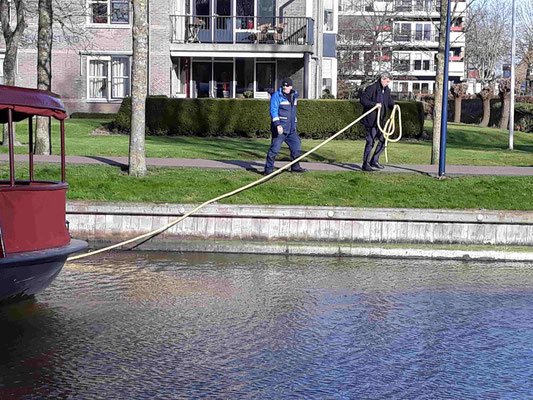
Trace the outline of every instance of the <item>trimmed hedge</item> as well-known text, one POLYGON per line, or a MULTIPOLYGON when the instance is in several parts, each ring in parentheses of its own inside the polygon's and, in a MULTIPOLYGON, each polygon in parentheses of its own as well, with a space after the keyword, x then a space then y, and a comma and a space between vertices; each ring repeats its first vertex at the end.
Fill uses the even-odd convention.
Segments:
POLYGON ((75 112, 70 115, 71 120, 72 119, 106 119, 110 120, 115 118, 116 114, 114 113, 89 113, 79 112, 75 112))
MULTIPOLYGON (((219 136, 248 137, 253 138, 270 136, 269 101, 256 99, 185 99, 154 97, 147 97, 146 114, 147 134, 152 135, 166 135, 212 137, 219 136)), ((311 100, 303 99, 298 101, 298 131, 303 138, 325 139, 343 128, 362 114, 362 107, 357 100, 311 100)), ((422 102, 398 102, 402 111, 403 136, 407 138, 417 137, 422 133, 424 116, 422 102)), ((129 132, 131 115, 131 98, 125 98, 111 125, 111 129, 120 132, 129 132)), ((359 122, 341 136, 345 139, 359 139, 365 136, 365 128, 359 122)))

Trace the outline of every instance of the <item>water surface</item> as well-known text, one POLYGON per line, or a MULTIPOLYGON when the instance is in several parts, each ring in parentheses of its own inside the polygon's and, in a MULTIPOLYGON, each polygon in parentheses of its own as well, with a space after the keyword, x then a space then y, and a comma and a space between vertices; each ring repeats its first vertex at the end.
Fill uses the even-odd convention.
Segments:
POLYGON ((0 307, 2 338, 0 372, 0 398, 147 399, 453 399, 533 399, 533 265, 525 263, 477 263, 473 262, 198 254, 123 252, 107 254, 68 264, 51 287, 31 301, 0 307))

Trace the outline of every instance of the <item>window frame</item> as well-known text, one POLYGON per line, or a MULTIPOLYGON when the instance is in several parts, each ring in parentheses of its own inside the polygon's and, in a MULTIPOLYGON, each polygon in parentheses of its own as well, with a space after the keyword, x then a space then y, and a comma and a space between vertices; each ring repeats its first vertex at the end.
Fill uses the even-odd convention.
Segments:
POLYGON ((132 24, 132 7, 129 0, 87 0, 87 5, 88 13, 86 22, 87 26, 93 27, 110 28, 131 28, 132 24), (127 5, 128 9, 127 14, 127 22, 113 22, 113 15, 116 15, 112 12, 114 4, 123 4, 127 5), (105 5, 107 10, 105 16, 95 17, 93 15, 93 4, 98 4, 105 5), (94 18, 104 18, 107 20, 104 22, 94 22, 94 18))
POLYGON ((101 102, 106 103, 121 102, 126 97, 131 96, 131 91, 132 79, 131 75, 132 71, 132 63, 131 56, 127 55, 92 55, 87 57, 86 76, 86 98, 88 102, 101 102), (105 61, 107 64, 107 74, 106 78, 107 90, 107 97, 91 97, 91 78, 95 78, 90 75, 91 61, 105 61), (113 59, 128 59, 128 75, 115 77, 113 75, 113 59), (113 97, 113 87, 114 79, 123 79, 126 78, 128 82, 127 87, 128 88, 127 93, 124 97, 113 97))

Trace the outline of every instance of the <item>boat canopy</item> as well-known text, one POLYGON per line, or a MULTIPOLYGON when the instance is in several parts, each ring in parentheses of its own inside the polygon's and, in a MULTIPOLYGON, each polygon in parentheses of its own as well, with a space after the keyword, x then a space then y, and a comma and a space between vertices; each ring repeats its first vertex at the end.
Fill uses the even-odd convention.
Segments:
POLYGON ((14 149, 14 128, 13 123, 28 119, 29 155, 29 162, 30 182, 34 181, 33 157, 34 153, 33 116, 39 116, 58 119, 60 124, 60 137, 61 147, 60 151, 61 159, 61 181, 65 183, 65 121, 67 114, 63 103, 57 94, 47 91, 29 88, 0 85, 0 123, 8 124, 9 158, 10 177, 9 186, 15 187, 15 173, 14 162, 15 158, 14 149))
POLYGON ((67 116, 64 105, 57 94, 47 91, 35 89, 2 85, 0 85, 0 123, 5 123, 9 122, 8 110, 12 110, 12 121, 16 122, 21 121, 33 115, 48 117, 52 117, 59 120, 64 120, 67 116))

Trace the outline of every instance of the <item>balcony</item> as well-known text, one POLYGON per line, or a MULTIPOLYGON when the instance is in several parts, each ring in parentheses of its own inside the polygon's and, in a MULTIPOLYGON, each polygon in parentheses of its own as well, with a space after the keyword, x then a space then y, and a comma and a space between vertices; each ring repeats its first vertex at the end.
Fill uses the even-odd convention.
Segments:
POLYGON ((403 31, 395 31, 393 37, 394 41, 399 43, 404 42, 408 43, 425 42, 438 42, 439 38, 438 32, 434 31, 403 31))
POLYGON ((313 19, 305 17, 279 17, 236 16, 199 15, 171 15, 172 32, 171 43, 207 43, 216 44, 220 43, 231 44, 258 44, 297 46, 308 46, 314 44, 313 32, 314 24, 313 19))

